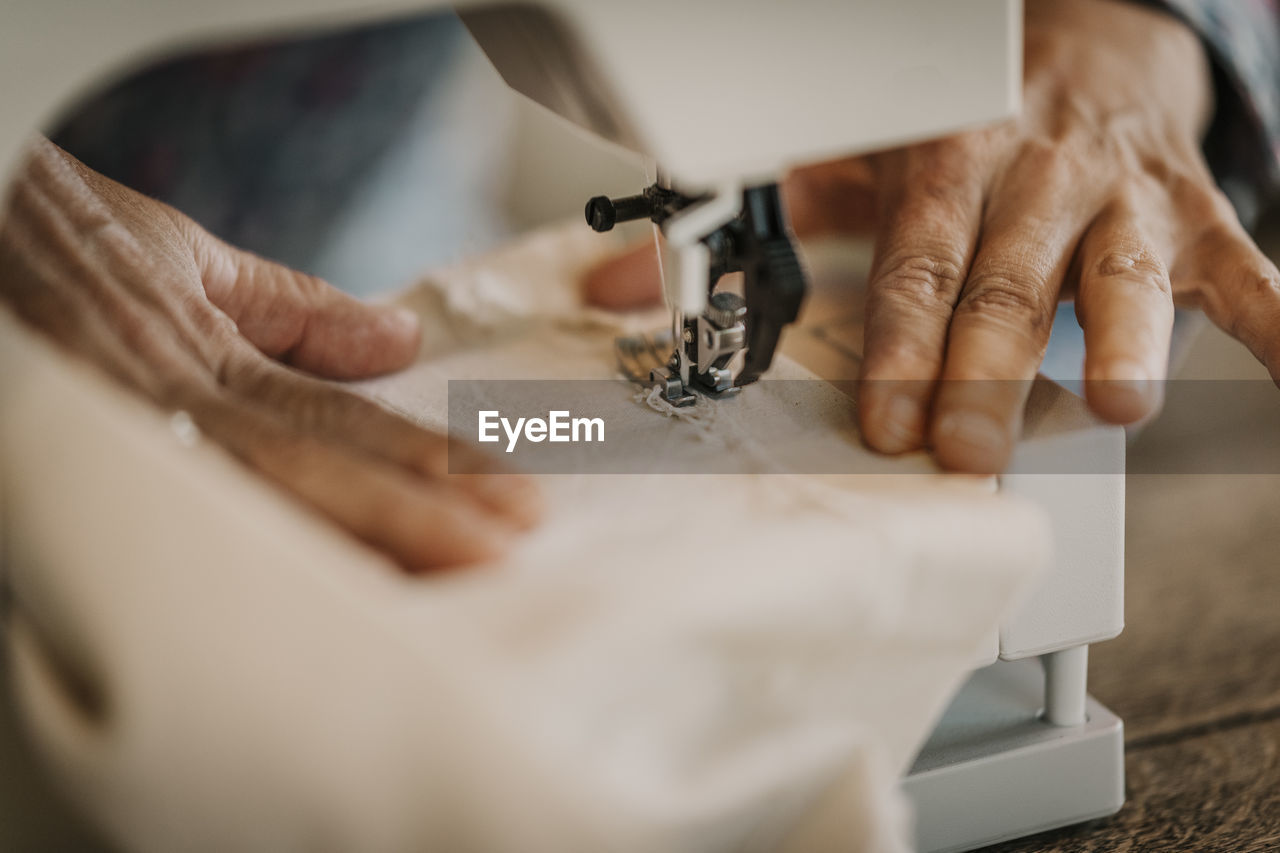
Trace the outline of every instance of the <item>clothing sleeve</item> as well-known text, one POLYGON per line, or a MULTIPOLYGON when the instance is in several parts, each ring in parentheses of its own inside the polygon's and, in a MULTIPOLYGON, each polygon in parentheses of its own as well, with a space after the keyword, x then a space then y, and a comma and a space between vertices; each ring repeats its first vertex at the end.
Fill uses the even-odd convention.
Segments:
POLYGON ((1212 60, 1217 108, 1204 144, 1205 155, 1221 187, 1234 204, 1244 223, 1251 226, 1258 214, 1280 192, 1280 0, 1150 0, 1147 5, 1163 8, 1182 19, 1200 35, 1212 60))

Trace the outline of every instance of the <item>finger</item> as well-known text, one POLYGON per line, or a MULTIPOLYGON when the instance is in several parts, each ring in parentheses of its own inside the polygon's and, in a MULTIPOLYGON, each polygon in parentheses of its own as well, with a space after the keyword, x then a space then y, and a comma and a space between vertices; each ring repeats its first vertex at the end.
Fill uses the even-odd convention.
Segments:
POLYGON ((1037 198, 1025 204, 1013 199, 999 204, 1003 213, 989 223, 952 319, 941 383, 935 399, 931 436, 938 462, 945 468, 984 474, 999 473, 1006 465, 1020 431, 1026 399, 1049 339, 1059 289, 1073 251, 1079 225, 1058 211, 1056 199, 1037 198))
POLYGON ((415 313, 401 307, 368 305, 332 287, 322 280, 245 252, 214 238, 190 220, 174 212, 175 221, 190 244, 209 300, 235 321, 240 332, 263 353, 304 370, 334 379, 353 379, 377 375, 404 367, 417 355, 421 328, 415 313))
POLYGON ((1274 263, 1265 256, 1237 222, 1211 228, 1184 253, 1174 271, 1175 280, 1198 295, 1198 304, 1215 324, 1243 343, 1268 370, 1274 381, 1280 386, 1280 275, 1274 263))
POLYGON ((1189 186, 1174 199, 1185 220, 1200 225, 1197 230, 1183 238, 1184 249, 1179 255, 1172 271, 1175 299, 1178 303, 1200 308, 1222 329, 1238 339, 1266 366, 1274 381, 1280 386, 1280 276, 1274 263, 1260 250, 1242 225, 1226 196, 1216 190, 1207 192, 1195 186, 1189 186))
POLYGON ((647 240, 627 250, 607 259, 588 270, 584 277, 584 298, 587 304, 611 310, 631 310, 658 305, 662 299, 662 286, 657 246, 654 240, 647 240))
POLYGON ((302 433, 322 437, 394 464, 425 479, 446 481, 517 527, 527 530, 542 517, 543 506, 539 492, 530 479, 504 470, 500 464, 481 451, 455 439, 425 429, 363 397, 329 383, 292 371, 253 354, 234 363, 224 374, 225 387, 286 420, 302 433))
POLYGON ((870 446, 883 452, 897 453, 918 449, 924 444, 927 413, 937 378, 942 368, 948 325, 974 250, 982 216, 982 188, 975 168, 941 157, 926 174, 903 174, 897 179, 904 185, 897 198, 888 203, 867 292, 864 347, 859 406, 861 431, 870 446))
POLYGON ((1162 382, 1166 376, 1174 316, 1170 278, 1160 253, 1138 224, 1134 210, 1112 206, 1087 231, 1079 249, 1080 276, 1075 308, 1084 331, 1086 353, 1084 371, 1086 397, 1092 408, 1105 419, 1120 424, 1134 423, 1155 413, 1162 402, 1162 382))
POLYGON ((206 396, 187 401, 187 407, 200 428, 243 460, 366 543, 385 552, 410 571, 426 571, 490 560, 504 553, 514 541, 515 529, 464 494, 440 481, 429 481, 313 436, 298 433, 238 400, 206 396))

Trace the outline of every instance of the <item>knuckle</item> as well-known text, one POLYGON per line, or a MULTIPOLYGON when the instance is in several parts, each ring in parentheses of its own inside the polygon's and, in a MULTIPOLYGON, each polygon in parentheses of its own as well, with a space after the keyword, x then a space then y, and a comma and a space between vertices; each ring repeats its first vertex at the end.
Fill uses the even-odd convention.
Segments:
POLYGON ((265 391, 268 381, 268 362, 256 354, 239 346, 223 353, 211 367, 218 384, 250 397, 258 396, 265 391))
POLYGON ((1275 308, 1280 302, 1280 274, 1273 268, 1252 268, 1242 271, 1235 279, 1233 292, 1219 294, 1219 298, 1225 303, 1226 332, 1248 345, 1269 368, 1280 363, 1280 333, 1269 328, 1265 318, 1269 316, 1275 316, 1275 308))
POLYGON ((1252 269, 1244 272, 1241 279, 1240 288, 1246 299, 1262 301, 1273 301, 1280 297, 1280 277, 1275 269, 1252 269))
POLYGON ((964 273, 962 264, 957 260, 941 254, 913 254, 891 260, 884 266, 877 278, 877 288, 884 292, 924 307, 934 307, 940 304, 949 310, 960 287, 964 273))
POLYGON ((962 298, 955 311, 957 317, 975 317, 1007 323, 1012 326, 1034 332, 1046 331, 1052 323, 1053 311, 1035 286, 1003 273, 985 273, 970 280, 970 289, 962 298))
POLYGON ((1128 282, 1141 287, 1150 288, 1163 294, 1171 294, 1171 287, 1167 271, 1163 262, 1149 247, 1139 245, 1111 247, 1099 255, 1094 261, 1086 279, 1091 278, 1104 280, 1123 278, 1128 282))
POLYGON ((247 369, 249 360, 238 346, 226 349, 219 350, 212 354, 207 362, 214 382, 220 387, 231 388, 235 386, 243 372, 247 369))
POLYGON ((1237 306, 1227 312, 1227 322, 1222 326, 1226 332, 1244 344, 1273 374, 1280 366, 1280 331, 1269 327, 1267 323, 1254 314, 1237 306))
POLYGON ((235 340, 239 339, 239 329, 234 320, 227 314, 210 303, 204 301, 200 301, 193 304, 192 321, 200 331, 209 338, 224 346, 235 340))
POLYGON ((193 313, 192 322, 200 336, 197 347, 204 362, 216 379, 222 384, 231 368, 229 364, 243 349, 245 342, 239 333, 238 327, 226 314, 211 306, 207 306, 207 310, 198 310, 193 313))
MULTIPOLYGON (((222 305, 229 304, 234 292, 243 281, 241 274, 242 266, 239 260, 233 252, 226 251, 204 240, 198 240, 193 242, 193 255, 202 273, 202 278, 211 299, 215 299, 222 305)), ((245 278, 251 277, 246 273, 245 278)))

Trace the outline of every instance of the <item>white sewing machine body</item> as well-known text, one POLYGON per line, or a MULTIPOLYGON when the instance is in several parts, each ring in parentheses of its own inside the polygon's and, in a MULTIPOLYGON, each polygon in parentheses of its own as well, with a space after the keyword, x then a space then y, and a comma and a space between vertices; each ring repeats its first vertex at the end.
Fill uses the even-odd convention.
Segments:
POLYGON ((1001 627, 971 679, 961 690, 921 752, 903 785, 917 808, 917 842, 921 851, 961 851, 1115 813, 1125 800, 1122 720, 1087 694, 1087 653, 1089 644, 1113 638, 1123 630, 1124 496, 1124 431, 1117 427, 1086 426, 1029 438, 1020 445, 1010 470, 999 480, 1001 490, 1028 498, 1047 510, 1055 536, 1052 570, 1031 596, 1001 627), (1079 464, 1072 474, 1069 459, 1079 464))
MULTIPOLYGON (((742 186, 775 180, 794 164, 924 139, 1007 116, 1017 108, 1020 86, 1021 26, 1018 0, 884 0, 727 3, 546 0, 537 4, 466 8, 463 17, 510 85, 577 125, 650 158, 682 189, 711 193, 711 202, 688 210, 693 224, 669 240, 683 256, 667 280, 672 304, 690 312, 700 311, 708 293, 696 242, 706 228, 732 215, 742 186)), ((1121 723, 1085 694, 1086 646, 1119 634, 1123 624, 1123 432, 1079 420, 1024 443, 1000 487, 1044 506, 1054 526, 1056 557, 1052 573, 984 650, 978 669, 926 746, 905 786, 917 803, 921 850, 961 850, 1110 813, 1124 800, 1121 723), (1044 458, 1063 459, 1064 448, 1110 464, 1105 474, 1048 473, 1044 458)), ((84 4, 74 0, 31 0, 0 12, 0 76, 9 83, 0 95, 0 173, 11 170, 27 133, 45 123, 102 74, 179 46, 300 27, 328 26, 442 5, 430 0, 228 0, 214 3, 161 0, 84 4)))

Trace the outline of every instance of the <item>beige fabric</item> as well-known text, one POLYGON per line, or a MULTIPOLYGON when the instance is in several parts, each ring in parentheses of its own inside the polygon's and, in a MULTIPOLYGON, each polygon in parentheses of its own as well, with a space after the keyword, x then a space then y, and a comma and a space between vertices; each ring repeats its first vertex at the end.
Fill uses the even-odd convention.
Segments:
MULTIPOLYGON (((0 473, 3 477, 3 547, 15 601, 6 626, 16 690, 33 739, 66 788, 122 846, 143 850, 905 850, 907 821, 895 781, 1004 612, 1045 559, 1048 534, 1038 511, 992 493, 990 483, 940 477, 554 476, 543 479, 551 508, 547 522, 499 566, 443 578, 409 579, 267 486, 208 443, 186 448, 161 414, 61 356, 0 313, 0 473), (710 508, 718 512, 715 537, 688 532, 667 548, 661 535, 710 508)), ((411 371, 363 388, 426 424, 442 424, 441 383, 447 376, 608 374, 614 318, 583 314, 572 297, 574 276, 602 248, 556 232, 438 276, 406 298, 426 314, 432 342, 411 371)), ((750 425, 720 416, 719 429, 750 438, 750 425)), ((631 400, 638 416, 681 429, 631 400)), ((840 440, 830 452, 859 453, 856 443, 840 440)))

